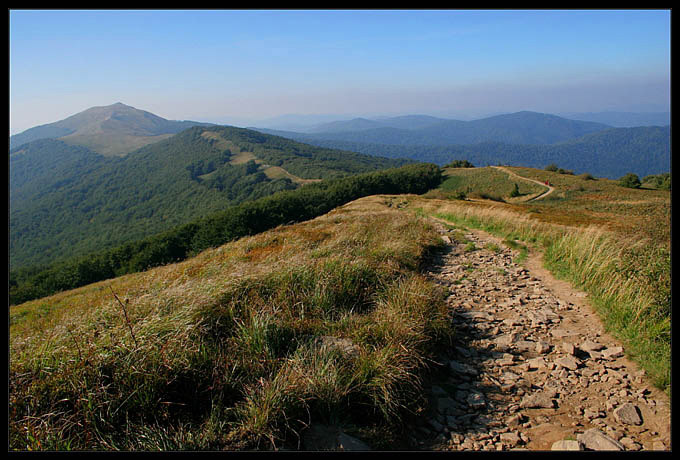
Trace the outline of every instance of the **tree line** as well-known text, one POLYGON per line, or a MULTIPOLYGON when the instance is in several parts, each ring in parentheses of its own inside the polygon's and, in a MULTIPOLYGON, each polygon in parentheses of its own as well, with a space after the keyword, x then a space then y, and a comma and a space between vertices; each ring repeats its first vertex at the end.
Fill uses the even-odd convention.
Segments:
POLYGON ((412 164, 406 166, 310 184, 295 190, 281 191, 269 196, 240 204, 150 237, 46 266, 20 269, 10 272, 10 306, 99 281, 183 260, 211 247, 215 247, 241 237, 258 233, 285 224, 307 220, 326 213, 336 207, 364 196, 379 194, 421 194, 439 185, 441 181, 441 171, 435 164, 412 164))

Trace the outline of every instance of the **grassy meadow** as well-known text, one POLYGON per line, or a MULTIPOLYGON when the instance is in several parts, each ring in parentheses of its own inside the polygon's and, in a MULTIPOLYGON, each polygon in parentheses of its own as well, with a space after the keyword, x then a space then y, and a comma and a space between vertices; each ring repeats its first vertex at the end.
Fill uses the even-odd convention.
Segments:
POLYGON ((518 199, 527 199, 544 192, 546 188, 531 182, 509 178, 508 174, 491 167, 484 167, 480 168, 444 168, 444 179, 439 188, 432 190, 426 194, 427 197, 445 199, 459 198, 461 191, 467 199, 486 199, 496 201, 514 201, 511 195, 516 182, 519 194, 518 199))
POLYGON ((208 450, 300 448, 301 433, 312 423, 336 424, 380 449, 400 446, 402 419, 418 410, 424 404, 420 383, 437 351, 452 338, 444 290, 418 273, 427 254, 443 245, 437 232, 424 219, 388 206, 385 199, 368 196, 308 222, 282 227, 208 250, 189 260, 93 284, 16 306, 10 310, 9 445, 12 450, 208 450))

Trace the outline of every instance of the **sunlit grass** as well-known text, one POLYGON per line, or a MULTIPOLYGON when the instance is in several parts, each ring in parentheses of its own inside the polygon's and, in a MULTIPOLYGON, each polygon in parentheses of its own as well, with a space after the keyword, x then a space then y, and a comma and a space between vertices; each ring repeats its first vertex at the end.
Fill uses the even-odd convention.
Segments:
POLYGON ((428 254, 443 244, 436 231, 424 220, 385 205, 370 197, 308 222, 279 228, 206 251, 186 261, 110 280, 13 307, 10 314, 10 448, 22 450, 67 449, 186 450, 298 448, 301 434, 310 423, 333 421, 364 429, 365 433, 398 433, 401 417, 416 410, 422 376, 440 345, 451 338, 444 291, 417 273, 428 254))

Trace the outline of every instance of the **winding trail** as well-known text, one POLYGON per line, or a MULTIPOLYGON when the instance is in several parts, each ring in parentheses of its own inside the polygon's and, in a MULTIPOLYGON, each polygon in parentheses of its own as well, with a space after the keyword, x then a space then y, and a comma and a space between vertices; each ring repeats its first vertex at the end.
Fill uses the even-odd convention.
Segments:
POLYGON ((555 191, 555 188, 540 181, 520 176, 504 167, 500 166, 493 166, 494 168, 502 171, 514 178, 535 183, 544 187, 548 187, 546 191, 534 197, 524 200, 524 202, 529 202, 534 201, 545 198, 555 191))
POLYGON ((670 450, 670 407, 667 395, 646 382, 645 373, 625 357, 622 345, 606 332, 589 304, 585 293, 574 290, 568 283, 554 279, 542 266, 539 254, 530 254, 522 266, 514 261, 518 252, 505 247, 500 239, 481 231, 465 231, 465 242, 456 242, 455 234, 445 228, 438 220, 436 224, 447 246, 426 271, 436 282, 449 288, 450 317, 456 328, 453 347, 441 351, 441 367, 428 385, 429 411, 414 421, 408 441, 416 450, 670 450), (469 241, 475 244, 476 250, 470 251, 469 241))

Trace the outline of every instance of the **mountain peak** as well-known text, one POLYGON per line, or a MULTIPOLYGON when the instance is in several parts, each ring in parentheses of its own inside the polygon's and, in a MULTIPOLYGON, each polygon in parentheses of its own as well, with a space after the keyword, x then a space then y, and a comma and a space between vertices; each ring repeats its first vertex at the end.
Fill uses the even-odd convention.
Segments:
POLYGON ((84 146, 104 155, 116 155, 125 154, 140 147, 177 133, 192 126, 210 124, 190 121, 174 121, 168 120, 143 110, 138 109, 120 102, 105 106, 95 106, 56 122, 36 127, 10 137, 10 150, 30 141, 47 138, 60 139, 68 143, 84 146))

